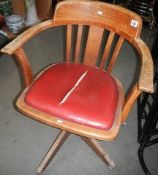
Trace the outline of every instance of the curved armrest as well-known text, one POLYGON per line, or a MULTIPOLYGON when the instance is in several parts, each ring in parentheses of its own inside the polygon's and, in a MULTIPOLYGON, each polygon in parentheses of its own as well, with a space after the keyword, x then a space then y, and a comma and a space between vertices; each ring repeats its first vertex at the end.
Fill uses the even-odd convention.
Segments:
POLYGON ((140 73, 139 80, 132 89, 126 98, 123 109, 122 114, 122 123, 124 123, 126 121, 128 114, 132 107, 134 103, 142 91, 148 92, 151 93, 154 91, 153 82, 153 63, 151 55, 149 50, 147 46, 140 38, 136 38, 132 43, 135 47, 139 53, 141 57, 141 68, 140 73))
POLYGON ((138 89, 144 91, 151 93, 155 92, 154 91, 153 82, 153 72, 154 74, 153 68, 153 64, 152 57, 150 53, 149 49, 145 43, 139 38, 136 38, 133 43, 138 51, 141 57, 141 66, 140 75, 138 83, 138 89))
POLYGON ((13 55, 14 54, 20 66, 22 73, 25 87, 31 83, 33 79, 33 76, 31 66, 25 53, 23 49, 22 48, 23 44, 33 37, 34 36, 42 31, 46 30, 47 29, 52 27, 61 25, 61 22, 55 22, 52 20, 48 20, 46 21, 36 25, 35 26, 30 28, 21 34, 11 42, 0 50, 2 51, 0 52, 5 53, 11 55, 13 55))
POLYGON ((1 49, 2 54, 3 53, 6 53, 10 55, 11 55, 26 42, 31 38, 42 31, 43 31, 49 28, 57 25, 58 24, 52 21, 54 20, 47 20, 47 21, 40 23, 30 28, 21 34, 7 45, 1 49))

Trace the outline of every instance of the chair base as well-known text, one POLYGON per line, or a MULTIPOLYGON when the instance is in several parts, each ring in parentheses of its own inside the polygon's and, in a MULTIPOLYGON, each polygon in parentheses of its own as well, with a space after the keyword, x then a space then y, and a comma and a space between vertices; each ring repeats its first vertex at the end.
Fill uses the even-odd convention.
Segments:
POLYGON ((71 133, 62 130, 59 135, 58 135, 56 139, 52 145, 43 159, 40 164, 38 168, 37 169, 37 174, 39 174, 44 171, 44 170, 48 165, 50 161, 51 161, 58 151, 63 144, 66 140, 70 134, 71 133))
MULTIPOLYGON (((62 130, 58 136, 43 159, 37 169, 37 174, 41 174, 45 169, 56 154, 59 150, 68 137, 71 133, 70 133, 66 131, 62 130)), ((111 169, 115 167, 115 164, 113 160, 111 160, 110 156, 106 153, 96 140, 89 138, 81 136, 80 136, 90 147, 104 162, 107 166, 111 169)))
POLYGON ((114 162, 110 157, 101 146, 95 139, 91 139, 86 137, 81 137, 90 147, 103 161, 103 162, 107 164, 108 168, 112 169, 113 168, 115 167, 115 163, 114 162))

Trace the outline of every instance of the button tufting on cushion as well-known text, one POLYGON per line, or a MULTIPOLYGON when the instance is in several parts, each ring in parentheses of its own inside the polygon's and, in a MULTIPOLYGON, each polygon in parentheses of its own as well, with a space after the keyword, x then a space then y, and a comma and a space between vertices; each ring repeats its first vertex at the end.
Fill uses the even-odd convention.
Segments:
POLYGON ((51 66, 42 73, 33 83, 26 94, 25 98, 25 102, 31 106, 39 110, 65 120, 71 121, 91 127, 99 129, 106 129, 106 130, 111 128, 114 120, 116 109, 118 101, 118 88, 115 79, 107 73, 97 68, 92 67, 81 64, 68 64, 64 63, 62 64, 56 64, 51 66))

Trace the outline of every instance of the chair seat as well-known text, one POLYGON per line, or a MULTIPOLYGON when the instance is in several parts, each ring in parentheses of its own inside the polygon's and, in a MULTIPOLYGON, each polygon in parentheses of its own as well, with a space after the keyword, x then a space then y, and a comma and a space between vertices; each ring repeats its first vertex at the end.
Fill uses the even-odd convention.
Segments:
POLYGON ((70 64, 63 63, 50 66, 41 73, 35 80, 30 87, 26 94, 25 99, 25 103, 38 110, 51 115, 57 117, 62 120, 62 119, 80 124, 94 128, 102 130, 107 130, 111 128, 113 124, 115 118, 115 114, 117 109, 118 99, 119 93, 116 81, 110 74, 99 69, 81 64, 70 64))

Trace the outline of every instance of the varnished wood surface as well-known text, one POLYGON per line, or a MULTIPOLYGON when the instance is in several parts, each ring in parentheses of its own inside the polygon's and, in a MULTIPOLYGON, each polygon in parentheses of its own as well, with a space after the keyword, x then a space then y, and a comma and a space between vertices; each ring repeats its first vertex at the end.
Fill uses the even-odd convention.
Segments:
POLYGON ((96 64, 98 53, 100 48, 101 40, 102 42, 102 37, 104 29, 105 28, 103 28, 96 26, 90 26, 89 31, 89 33, 86 45, 85 54, 84 56, 85 60, 84 58, 84 63, 91 66, 95 66, 96 64), (96 36, 98 37, 93 37, 96 36))
POLYGON ((42 31, 47 29, 47 28, 51 27, 52 21, 53 20, 49 20, 44 22, 43 22, 30 28, 18 36, 11 42, 3 48, 1 50, 2 53, 6 53, 10 55, 11 55, 26 42, 35 35, 42 31))
POLYGON ((125 101, 122 112, 122 123, 125 123, 126 120, 130 111, 134 104, 134 103, 141 93, 142 91, 138 89, 138 84, 136 83, 128 94, 125 100, 125 101))
POLYGON ((81 41, 83 26, 84 25, 79 25, 78 28, 77 35, 77 39, 75 51, 75 63, 78 63, 79 61, 80 56, 79 58, 80 54, 81 42, 81 41))
POLYGON ((140 74, 138 84, 138 89, 151 93, 154 92, 153 81, 153 75, 154 77, 153 73, 154 73, 153 67, 153 63, 151 54, 149 49, 145 43, 139 38, 135 38, 135 41, 134 39, 133 44, 139 53, 140 54, 141 62, 140 74))
POLYGON ((69 20, 74 21, 91 21, 99 23, 101 23, 107 26, 106 28, 112 29, 116 32, 120 32, 125 36, 130 39, 130 38, 137 37, 140 35, 142 25, 142 21, 140 17, 135 13, 124 8, 113 5, 108 3, 104 3, 96 1, 81 1, 73 1, 69 0, 71 1, 64 1, 57 5, 56 8, 54 18, 55 21, 69 20), (131 20, 134 20, 138 22, 138 26, 135 28, 130 25, 131 24, 131 20))
POLYGON ((114 38, 115 32, 111 31, 108 38, 106 46, 103 53, 103 57, 100 64, 100 68, 103 69, 104 69, 105 63, 109 55, 111 46, 114 38))
MULTIPOLYGON (((52 21, 54 20, 49 20, 41 23, 29 29, 20 35, 14 40, 8 44, 8 45, 1 49, 1 52, 6 53, 11 55, 26 42, 35 35, 42 31, 52 27, 68 24, 76 24, 76 23, 73 15, 73 20, 70 20, 70 17, 68 18, 60 13, 64 13, 61 9, 62 4, 65 3, 66 7, 71 1, 68 2, 62 2, 59 6, 58 4, 55 18, 56 22, 52 21)), ((153 82, 152 84, 153 78, 153 68, 151 56, 149 49, 147 47, 142 41, 139 37, 141 26, 141 24, 140 25, 139 23, 139 28, 135 29, 136 34, 135 35, 134 37, 130 36, 124 38, 130 41, 135 47, 137 49, 141 56, 141 61, 142 63, 138 89, 139 88, 145 91, 149 92, 153 92, 153 82)), ((93 20, 92 22, 88 22, 84 21, 89 17, 87 17, 84 19, 81 18, 78 22, 80 24, 89 24, 98 25, 104 28, 109 27, 108 24, 104 24, 103 22, 99 24, 93 20)), ((103 61, 108 55, 112 39, 110 35, 109 39, 109 43, 108 41, 103 58, 103 61)), ((136 19, 141 23, 141 20, 134 14, 130 12, 130 15, 127 15, 132 19, 136 19)), ((117 8, 123 13, 124 11, 129 13, 129 11, 125 9, 118 7, 113 7, 111 8, 117 9, 117 8)), ((117 30, 113 30, 114 26, 118 30, 118 27, 116 23, 116 21, 111 28, 111 30, 115 31, 117 30)), ((105 67, 104 66, 104 61, 101 62, 101 68, 105 67)), ((118 32, 120 33, 122 32, 120 28, 118 32)), ((131 31, 127 30, 129 34, 130 32, 131 31)), ((102 16, 100 20, 104 17, 102 16)), ((105 6, 109 6, 109 4, 107 5, 105 6)), ((99 2, 100 6, 101 6, 102 2, 101 5, 99 2)), ((108 17, 104 18, 107 19, 107 18, 108 17)), ((126 28, 127 29, 127 25, 126 28)))
POLYGON ((31 68, 31 66, 25 53, 23 49, 22 48, 18 48, 15 52, 14 54, 17 59, 20 66, 21 70, 22 73, 24 78, 23 79, 24 83, 23 81, 24 87, 25 87, 29 85, 32 81, 33 80, 33 76, 31 68))
POLYGON ((45 156, 41 162, 38 168, 37 169, 37 174, 39 174, 43 172, 46 167, 47 167, 49 163, 53 158, 61 147, 66 140, 70 134, 70 133, 63 130, 59 133, 59 134, 54 142, 45 156))
POLYGON ((69 25, 67 27, 67 34, 66 47, 66 59, 67 63, 70 63, 71 50, 72 42, 72 36, 71 38, 72 34, 72 27, 73 26, 69 25))
POLYGON ((124 8, 106 3, 91 1, 75 1, 71 0, 69 1, 63 1, 57 5, 53 19, 41 23, 29 29, 20 35, 1 50, 4 53, 15 56, 18 63, 19 63, 24 81, 25 90, 22 93, 16 103, 19 111, 28 116, 38 121, 54 127, 59 128, 62 130, 61 132, 37 169, 37 173, 41 173, 60 148, 70 133, 73 133, 81 136, 81 137, 95 152, 111 169, 116 165, 114 163, 107 154, 94 139, 110 141, 114 139, 118 134, 121 124, 125 122, 132 107, 138 97, 142 91, 153 92, 153 65, 151 55, 149 50, 145 43, 140 39, 140 35, 142 24, 141 18, 136 14, 124 8), (73 59, 75 63, 80 63, 82 59, 83 63, 92 66, 97 66, 101 69, 105 69, 106 62, 108 62, 107 70, 110 74, 112 70, 122 47, 123 42, 126 40, 137 50, 140 56, 141 63, 140 74, 135 84, 131 89, 124 101, 124 91, 120 82, 114 77, 118 86, 119 94, 117 108, 114 121, 112 127, 108 130, 101 130, 60 119, 60 123, 58 116, 53 116, 36 109, 25 103, 25 96, 31 85, 49 66, 35 77, 33 78, 31 66, 23 49, 23 45, 30 39, 44 30, 60 26, 64 26, 67 28, 66 37, 66 62, 70 63, 73 59), (111 48, 116 36, 119 38, 112 53, 111 55, 111 48), (104 34, 109 32, 106 44, 104 46, 104 34), (75 36, 74 33, 74 26, 77 27, 75 36), (84 46, 83 41, 84 37, 87 38, 84 46), (85 32, 85 27, 88 27, 88 33, 85 32), (75 37, 76 43, 72 42, 75 37), (71 58, 73 54, 75 58, 71 58))
POLYGON ((114 162, 106 152, 99 144, 96 140, 85 137, 81 137, 90 147, 103 161, 104 162, 105 162, 110 169, 115 168, 115 164, 114 162))
POLYGON ((57 116, 53 118, 53 117, 43 113, 25 104, 24 99, 25 91, 18 100, 17 104, 20 110, 29 116, 37 120, 52 126, 58 127, 71 132, 81 135, 102 140, 112 140, 117 135, 121 122, 127 118, 128 114, 134 103, 137 98, 142 91, 153 92, 153 67, 151 55, 149 50, 143 41, 139 37, 141 29, 142 23, 140 17, 134 13, 129 11, 126 9, 109 4, 105 3, 98 2, 80 1, 64 1, 57 5, 55 13, 54 20, 49 20, 41 23, 29 29, 20 35, 13 41, 3 48, 1 51, 10 55, 14 54, 17 58, 17 60, 21 66, 25 84, 26 87, 31 83, 32 79, 32 73, 30 65, 24 52, 22 49, 23 44, 33 37, 42 31, 53 27, 66 25, 68 26, 67 35, 67 42, 66 46, 67 52, 67 62, 70 62, 71 49, 72 41, 72 25, 79 25, 77 33, 77 41, 75 51, 75 61, 76 63, 79 59, 81 42, 82 40, 83 25, 89 26, 89 31, 87 39, 87 45, 85 49, 85 59, 84 63, 90 65, 94 65, 98 54, 99 47, 94 47, 94 40, 92 36, 96 36, 99 32, 96 44, 100 45, 101 41, 101 36, 103 36, 103 29, 109 30, 110 33, 103 54, 100 66, 101 69, 103 69, 106 61, 109 56, 111 45, 114 39, 116 32, 120 38, 114 50, 109 67, 109 71, 110 73, 116 60, 124 40, 128 40, 135 48, 139 52, 141 61, 141 67, 140 74, 138 82, 133 88, 128 95, 123 106, 123 109, 121 109, 123 98, 123 92, 120 87, 120 101, 118 105, 118 109, 115 121, 113 127, 108 131, 102 131, 93 129, 80 125, 65 121, 63 121, 64 124, 57 123, 57 116), (135 20, 137 23, 136 28, 131 25, 131 20, 135 20), (123 110, 122 116, 120 115, 123 110))
POLYGON ((108 72, 111 73, 114 65, 115 63, 120 50, 124 40, 125 39, 121 36, 120 36, 114 51, 111 59, 107 69, 108 72))

